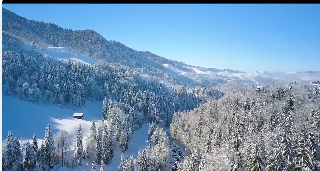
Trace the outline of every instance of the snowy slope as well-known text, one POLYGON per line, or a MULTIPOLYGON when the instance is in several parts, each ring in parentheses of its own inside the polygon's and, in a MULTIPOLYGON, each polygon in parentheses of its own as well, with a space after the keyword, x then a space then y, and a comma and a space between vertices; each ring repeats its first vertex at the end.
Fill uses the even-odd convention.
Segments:
MULTIPOLYGON (((35 50, 41 54, 42 54, 51 58, 54 59, 61 61, 67 61, 69 60, 73 62, 78 62, 89 65, 96 63, 100 62, 99 61, 89 56, 84 55, 82 54, 78 54, 71 50, 66 49, 68 48, 62 47, 54 47, 50 46, 45 48, 40 48, 39 45, 35 44, 35 50)), ((25 44, 25 48, 28 50, 32 50, 33 47, 32 42, 29 42, 25 44)))
MULTIPOLYGON (((297 71, 289 72, 276 73, 264 72, 244 72, 232 70, 223 70, 212 68, 197 67, 190 65, 169 60, 167 61, 170 63, 161 64, 165 68, 164 72, 166 72, 170 75, 180 75, 189 79, 189 81, 200 83, 207 81, 212 82, 219 80, 239 79, 245 83, 266 84, 278 81, 284 82, 301 81, 315 81, 320 80, 320 72, 295 72, 297 71)), ((39 45, 35 44, 37 52, 56 60, 63 61, 67 61, 78 62, 89 65, 99 63, 99 61, 89 56, 81 54, 76 54, 75 52, 64 47, 52 47, 40 48, 39 45)), ((25 46, 26 50, 32 50, 32 42, 27 42, 25 46)), ((144 76, 148 77, 145 73, 144 76)))
POLYGON ((2 126, 2 134, 5 135, 1 138, 5 140, 8 131, 12 131, 14 136, 25 139, 32 138, 33 134, 36 133, 37 137, 40 138, 44 137, 45 129, 48 123, 54 124, 54 127, 61 128, 73 129, 72 126, 77 125, 78 127, 78 122, 87 122, 90 126, 92 120, 96 120, 101 118, 102 102, 98 101, 93 102, 89 101, 86 102, 86 107, 72 111, 74 110, 60 108, 54 105, 41 105, 34 103, 16 99, 15 97, 3 95, 2 98, 3 101, 2 106, 2 117, 3 121, 2 126), (84 121, 71 118, 74 112, 85 112, 84 121), (73 122, 68 122, 68 118, 75 121, 73 122), (70 127, 63 127, 64 124, 70 127))
POLYGON ((185 76, 195 80, 199 82, 206 80, 212 81, 219 80, 239 79, 245 83, 266 84, 279 81, 282 82, 288 82, 297 81, 299 82, 304 81, 313 81, 320 80, 320 72, 292 72, 274 73, 257 71, 255 72, 244 72, 229 70, 222 70, 206 68, 190 66, 191 65, 182 65, 174 66, 170 64, 163 64, 164 67, 168 69, 177 74, 185 76))
MULTIPOLYGON (((35 132, 39 140, 40 144, 44 136, 46 127, 48 123, 52 124, 53 134, 59 130, 64 130, 70 133, 72 137, 75 137, 79 124, 81 124, 84 135, 87 134, 90 128, 92 120, 97 121, 101 118, 102 102, 98 101, 91 102, 89 101, 86 102, 86 107, 74 111, 69 109, 65 109, 52 105, 41 105, 30 102, 15 99, 15 97, 3 95, 3 119, 2 132, 3 136, 2 139, 5 139, 8 132, 12 129, 13 135, 21 139, 30 141, 35 132), (83 120, 71 118, 74 112, 84 112, 85 115, 83 120)), ((126 156, 132 155, 136 157, 139 149, 145 148, 148 144, 147 140, 148 138, 148 124, 144 124, 140 129, 135 131, 132 141, 124 155, 126 156)), ((112 162, 107 166, 107 170, 116 170, 119 165, 121 157, 121 150, 117 147, 112 162)), ((75 169, 69 169, 65 167, 61 168, 60 164, 55 167, 53 171, 72 171, 83 170, 85 166, 85 162, 84 165, 80 166, 75 169)), ((86 170, 90 170, 92 161, 86 161, 90 167, 86 170)), ((86 137, 84 136, 84 147, 86 142, 85 141, 86 137)), ((98 164, 97 167, 99 169, 98 164)))

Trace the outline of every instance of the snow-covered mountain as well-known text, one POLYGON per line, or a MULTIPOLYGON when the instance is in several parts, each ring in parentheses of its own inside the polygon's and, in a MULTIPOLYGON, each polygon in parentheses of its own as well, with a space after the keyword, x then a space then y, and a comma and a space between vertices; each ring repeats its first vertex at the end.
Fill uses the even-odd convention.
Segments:
POLYGON ((250 73, 227 69, 206 68, 194 66, 162 57, 147 51, 137 51, 126 46, 117 41, 112 40, 108 40, 93 30, 77 30, 65 29, 51 23, 46 23, 27 19, 3 8, 3 34, 21 39, 30 49, 30 43, 32 43, 40 53, 45 54, 50 57, 62 60, 68 60, 91 64, 99 61, 103 64, 117 63, 121 66, 130 68, 136 75, 140 75, 145 79, 156 79, 169 85, 173 84, 177 84, 193 86, 196 85, 203 86, 214 85, 224 83, 230 79, 239 79, 246 83, 255 83, 262 84, 277 81, 315 81, 320 79, 320 72, 301 72, 279 73, 258 72, 250 73))

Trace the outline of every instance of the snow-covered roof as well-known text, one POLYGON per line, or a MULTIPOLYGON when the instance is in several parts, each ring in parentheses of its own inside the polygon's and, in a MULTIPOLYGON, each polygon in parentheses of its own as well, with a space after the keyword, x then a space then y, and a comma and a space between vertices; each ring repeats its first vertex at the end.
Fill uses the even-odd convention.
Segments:
POLYGON ((263 86, 257 86, 257 88, 263 88, 263 86))
POLYGON ((73 117, 74 116, 83 116, 85 114, 83 113, 74 113, 73 117))

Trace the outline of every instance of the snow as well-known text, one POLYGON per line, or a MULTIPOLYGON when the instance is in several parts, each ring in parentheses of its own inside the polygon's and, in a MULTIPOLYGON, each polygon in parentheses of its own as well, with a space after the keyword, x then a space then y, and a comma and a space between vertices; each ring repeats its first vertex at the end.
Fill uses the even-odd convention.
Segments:
POLYGON ((192 68, 194 71, 195 72, 198 74, 204 74, 206 73, 196 68, 192 68))
POLYGON ((73 116, 83 116, 85 114, 81 113, 74 113, 73 116))
MULTIPOLYGON (((78 62, 89 65, 94 64, 99 62, 99 61, 89 56, 88 56, 81 54, 76 54, 75 52, 71 50, 67 50, 67 48, 63 47, 51 47, 53 46, 45 48, 36 47, 36 51, 53 59, 55 59, 61 61, 67 61, 78 62)), ((27 42, 26 47, 28 50, 32 50, 32 43, 28 43, 27 42)))
POLYGON ((169 66, 169 64, 163 64, 164 67, 168 68, 169 66))
POLYGON ((179 66, 174 66, 170 64, 163 64, 164 67, 171 70, 174 73, 188 77, 196 81, 197 77, 200 75, 205 77, 210 80, 217 80, 221 79, 225 80, 234 79, 240 79, 244 83, 262 84, 266 84, 279 81, 281 82, 304 81, 313 81, 320 80, 320 72, 298 72, 294 71, 290 72, 282 72, 272 73, 264 71, 248 72, 237 72, 226 70, 208 71, 208 69, 199 67, 178 65, 179 66))
POLYGON ((74 111, 70 109, 60 108, 54 105, 49 104, 41 105, 34 103, 16 99, 16 98, 11 96, 3 95, 2 98, 2 117, 3 121, 2 126, 2 134, 4 135, 2 139, 5 139, 8 131, 12 130, 14 136, 25 139, 32 139, 33 134, 36 133, 37 138, 44 138, 45 129, 48 123, 59 126, 59 123, 64 121, 66 119, 71 119, 75 122, 82 122, 87 121, 91 123, 92 120, 96 120, 101 118, 102 106, 102 101, 86 101, 86 107, 74 111), (86 113, 85 120, 76 119, 72 119, 74 112, 81 112, 86 113))
MULTIPOLYGON (((84 134, 83 144, 85 148, 86 137, 93 121, 98 121, 98 126, 100 117, 101 119, 102 102, 98 101, 86 101, 86 107, 73 111, 69 109, 60 108, 54 105, 41 105, 34 103, 16 99, 15 97, 4 95, 2 96, 3 104, 3 119, 2 132, 3 136, 2 139, 5 139, 8 131, 12 130, 13 135, 19 138, 21 142, 26 141, 32 142, 33 135, 35 132, 40 146, 45 133, 45 129, 48 123, 52 124, 52 128, 53 134, 59 130, 65 130, 74 138, 80 123, 84 134), (85 119, 78 119, 72 118, 73 113, 80 112, 86 113, 85 119)), ((139 130, 134 131, 132 142, 129 145, 128 150, 123 154, 126 156, 133 155, 136 159, 139 149, 144 149, 148 144, 148 124, 144 124, 139 130)), ((92 161, 86 159, 84 164, 74 169, 63 167, 63 169, 59 163, 52 171, 66 171, 91 170, 92 161), (85 169, 85 163, 88 163, 88 167, 85 169)), ((117 170, 120 163, 121 155, 121 150, 116 146, 112 162, 106 166, 106 170, 117 170)), ((97 169, 100 169, 100 165, 97 164, 97 169)))
POLYGON ((177 73, 178 74, 182 75, 186 75, 188 73, 186 72, 181 70, 169 64, 163 64, 163 66, 177 73))

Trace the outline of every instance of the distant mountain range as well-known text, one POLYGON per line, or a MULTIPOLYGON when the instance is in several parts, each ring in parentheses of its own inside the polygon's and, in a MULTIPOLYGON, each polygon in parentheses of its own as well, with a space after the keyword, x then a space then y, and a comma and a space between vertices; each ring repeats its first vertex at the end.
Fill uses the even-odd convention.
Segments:
MULTIPOLYGON (((132 72, 146 79, 154 80, 158 80, 168 85, 177 84, 189 86, 209 86, 226 83, 229 79, 239 79, 245 83, 249 83, 264 84, 272 82, 281 81, 289 82, 296 81, 315 81, 320 80, 320 71, 293 72, 281 73, 257 72, 249 73, 235 70, 197 67, 162 57, 147 51, 138 51, 128 47, 117 41, 112 40, 108 40, 93 30, 77 30, 65 29, 53 23, 46 23, 39 21, 29 20, 14 13, 2 7, 2 31, 3 41, 19 40, 19 46, 24 46, 26 50, 33 47, 39 52, 55 59, 62 60, 71 60, 75 62, 80 62, 89 64, 96 63, 103 65, 107 65, 110 63, 117 63, 119 67, 130 68, 132 72)), ((15 48, 14 46, 9 48, 15 48)))

